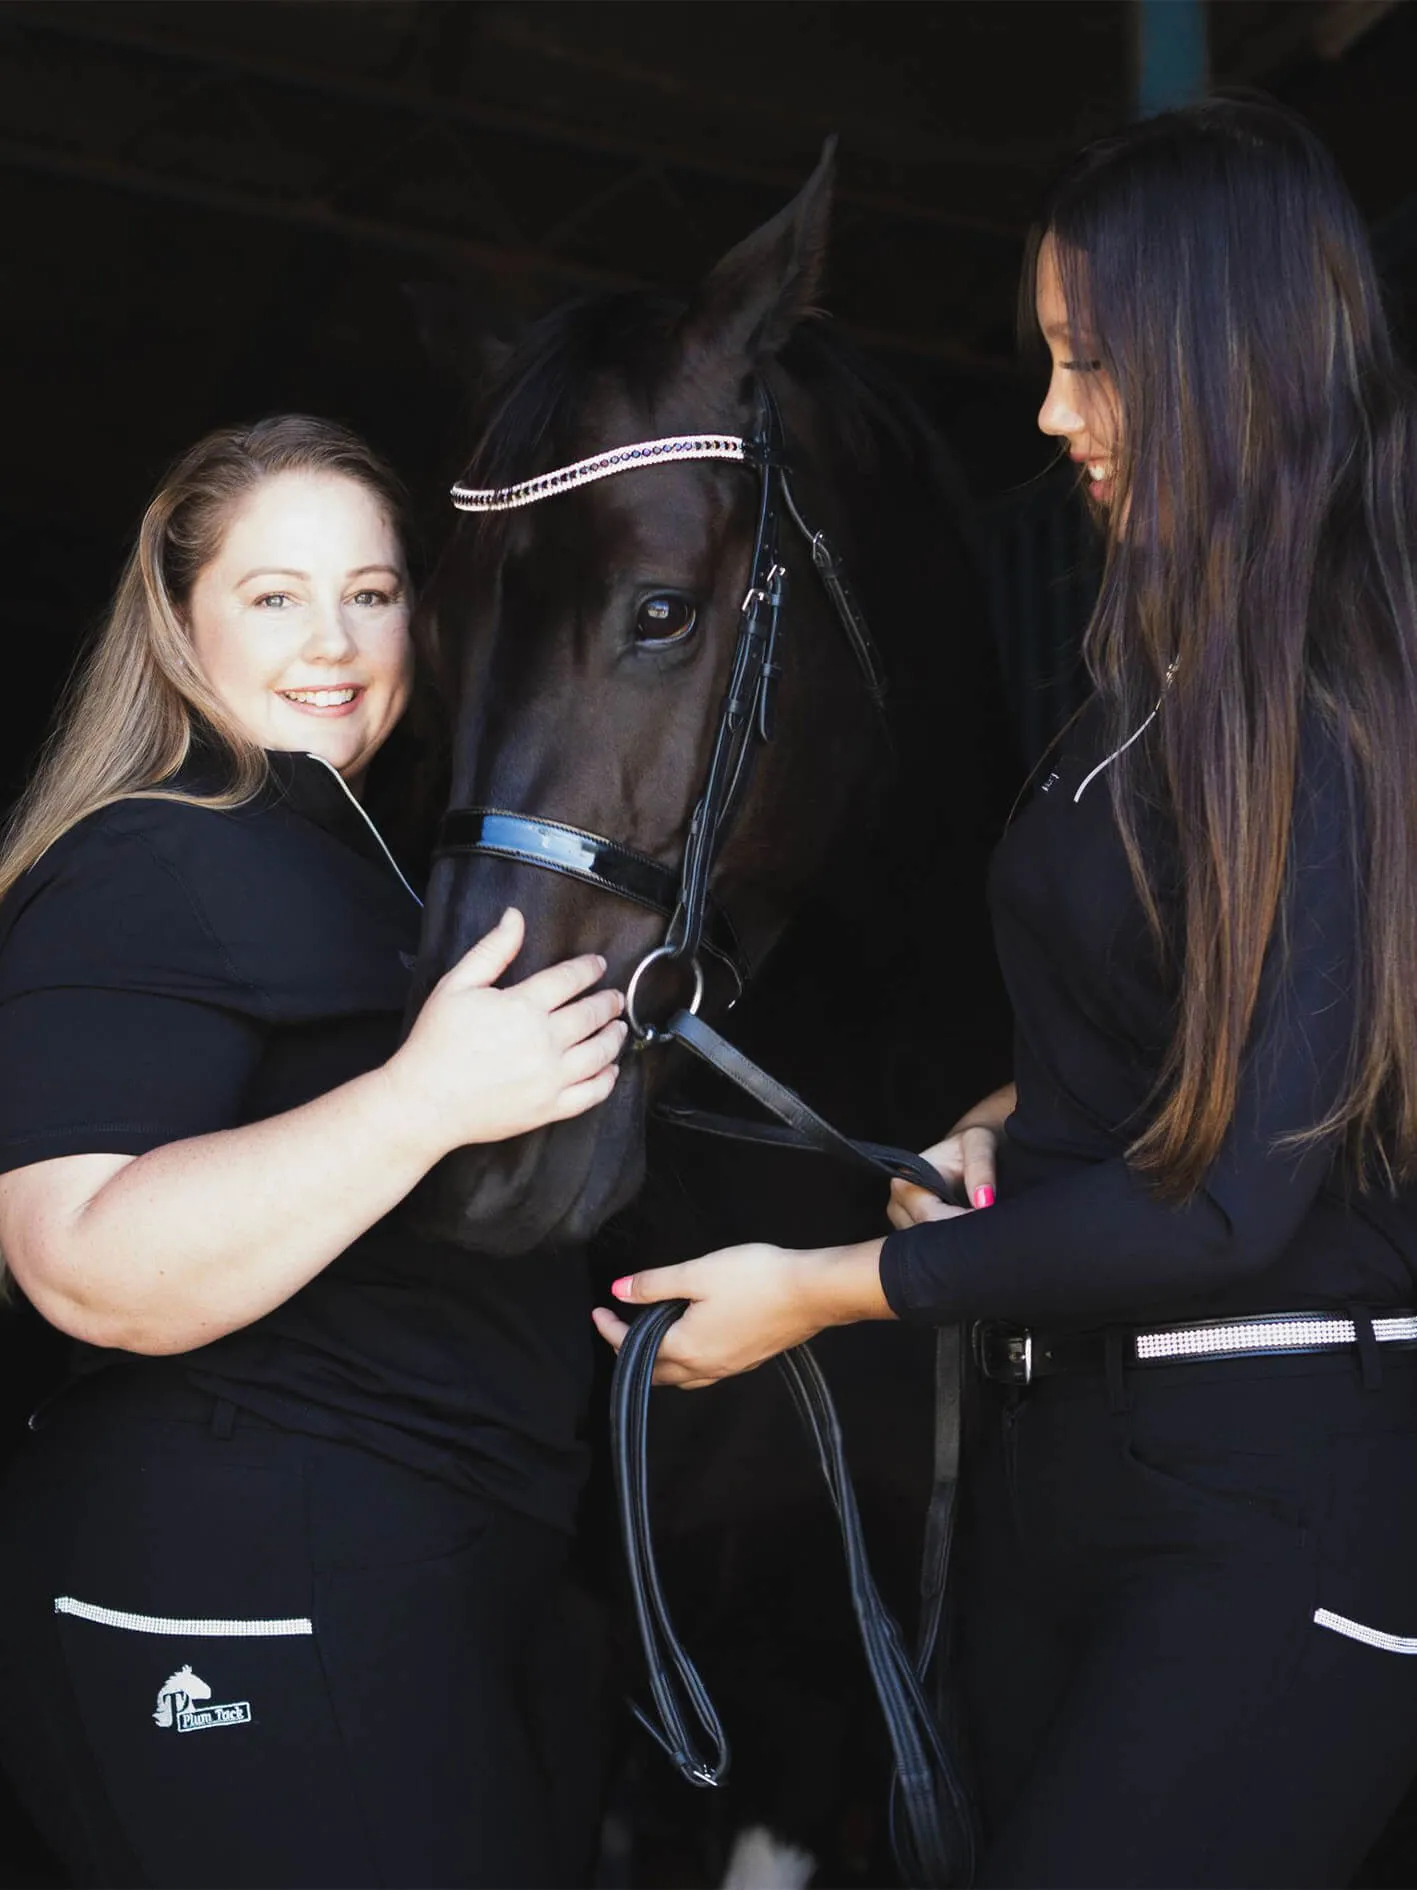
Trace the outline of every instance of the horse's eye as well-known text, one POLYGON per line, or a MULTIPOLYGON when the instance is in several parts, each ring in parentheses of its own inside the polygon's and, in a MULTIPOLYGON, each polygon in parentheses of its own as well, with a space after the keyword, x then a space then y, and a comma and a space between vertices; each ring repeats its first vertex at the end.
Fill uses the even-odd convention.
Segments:
POLYGON ((681 641, 690 635, 696 624, 696 607, 690 600, 674 595, 663 594, 649 597, 640 604, 635 621, 635 638, 641 644, 665 644, 681 641))

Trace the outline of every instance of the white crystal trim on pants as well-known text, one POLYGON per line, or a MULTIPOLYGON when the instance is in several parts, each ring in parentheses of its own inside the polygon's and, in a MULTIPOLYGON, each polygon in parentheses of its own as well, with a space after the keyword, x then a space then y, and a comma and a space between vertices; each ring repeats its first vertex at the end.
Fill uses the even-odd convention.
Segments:
POLYGON ((106 1608, 68 1596, 61 1596, 54 1599, 54 1612, 133 1632, 185 1637, 218 1637, 247 1638, 313 1635, 313 1622, 308 1616, 282 1619, 191 1619, 160 1617, 106 1608))
POLYGON ((1405 1655, 1417 1655, 1417 1637, 1396 1635, 1366 1626, 1321 1607, 1315 1611, 1313 1619, 1316 1624, 1353 1639, 1387 1652, 1405 1655))

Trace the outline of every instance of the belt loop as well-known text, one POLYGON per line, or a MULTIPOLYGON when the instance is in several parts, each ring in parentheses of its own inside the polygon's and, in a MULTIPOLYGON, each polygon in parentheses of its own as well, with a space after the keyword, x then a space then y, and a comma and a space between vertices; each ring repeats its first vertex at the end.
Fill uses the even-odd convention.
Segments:
POLYGON ((229 1399, 217 1398, 213 1405, 210 1427, 213 1436, 223 1441, 229 1440, 234 1432, 238 1408, 229 1399))
POLYGON ((1117 1326, 1108 1326, 1105 1330, 1104 1342, 1105 1370, 1109 1412, 1119 1414, 1128 1410, 1129 1400, 1125 1376, 1126 1348, 1130 1336, 1129 1329, 1117 1326))
POLYGON ((1363 1305, 1350 1304, 1346 1309, 1354 1324, 1360 1367, 1361 1382, 1364 1390, 1373 1391, 1381 1388, 1383 1381, 1381 1355, 1373 1324, 1370 1309, 1363 1305))

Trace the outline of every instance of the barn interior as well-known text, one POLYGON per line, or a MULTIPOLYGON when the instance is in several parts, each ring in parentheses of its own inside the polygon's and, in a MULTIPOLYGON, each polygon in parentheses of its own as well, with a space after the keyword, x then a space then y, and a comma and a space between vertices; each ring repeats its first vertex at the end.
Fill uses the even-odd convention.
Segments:
POLYGON ((800 187, 828 134, 839 135, 840 180, 826 305, 832 318, 905 378, 958 455, 993 556, 1002 655, 1025 750, 1036 752, 1067 699, 1067 655, 1086 606, 1087 540, 1066 489, 1045 479, 1050 453, 1032 426, 1038 379, 1014 343, 1018 263, 1032 209, 1052 168, 1088 138, 1203 84, 1260 88, 1298 108, 1330 143, 1378 234, 1394 292, 1417 290, 1417 157, 1407 132, 1417 45, 1417 11, 1378 0, 948 0, 714 0, 714 4, 490 0, 205 0, 199 5, 123 0, 8 0, 0 9, 0 197, 6 234, 2 307, 11 447, 0 464, 0 525, 9 573, 3 607, 14 680, 3 701, 3 791, 12 794, 78 643, 101 607, 146 495, 172 456, 211 425, 292 407, 341 416, 386 450, 419 494, 435 547, 450 518, 441 496, 468 453, 464 367, 478 331, 506 334, 555 300, 597 289, 645 284, 681 290, 800 187))
MULTIPOLYGON (((1036 758, 1078 695, 1077 641, 1088 610, 1095 555, 1074 479, 1033 426, 1042 380, 1015 340, 1018 271, 1031 216, 1052 170, 1083 143, 1145 112, 1216 87, 1256 89, 1299 110, 1334 151, 1370 225, 1404 333, 1417 313, 1417 8, 1397 0, 537 0, 4 0, 0 7, 0 350, 6 363, 10 446, 0 458, 1 622, 11 678, 0 700, 0 793, 8 803, 24 779, 66 675, 101 614, 149 493, 172 457, 213 426, 289 409, 340 417, 386 453, 411 485, 431 553, 452 522, 445 491, 470 454, 469 395, 479 335, 504 337, 564 298, 611 287, 687 291, 719 255, 793 196, 832 133, 839 138, 839 181, 825 306, 829 317, 903 379, 957 456, 989 577, 996 647, 1021 754, 1036 758)), ((0 1817, 0 1886, 59 1882, 13 1811, 0 1817)), ((42 1372, 13 1330, 0 1337, 0 1407, 12 1432, 42 1372)), ((1370 1882, 1413 1882, 1402 1860, 1376 1864, 1370 1882)))

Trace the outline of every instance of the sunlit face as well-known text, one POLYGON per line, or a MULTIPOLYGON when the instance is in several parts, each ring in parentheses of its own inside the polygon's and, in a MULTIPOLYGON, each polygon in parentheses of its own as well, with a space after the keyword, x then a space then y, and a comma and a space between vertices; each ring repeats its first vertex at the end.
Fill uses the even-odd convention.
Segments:
POLYGON ((186 611, 194 651, 205 678, 243 731, 263 748, 311 753, 331 764, 357 790, 370 761, 400 718, 408 700, 412 671, 407 572, 397 532, 378 499, 360 483, 337 473, 287 473, 265 479, 233 515, 216 556, 197 574, 186 611))
POLYGON ((1066 441, 1069 457, 1085 470, 1088 494, 1102 506, 1112 503, 1120 432, 1120 418, 1115 386, 1105 368, 1101 365, 1089 337, 1077 334, 1070 326, 1055 242, 1048 234, 1040 247, 1036 276, 1036 311, 1039 327, 1051 354, 1052 370, 1048 391, 1037 420, 1044 434, 1066 441))

